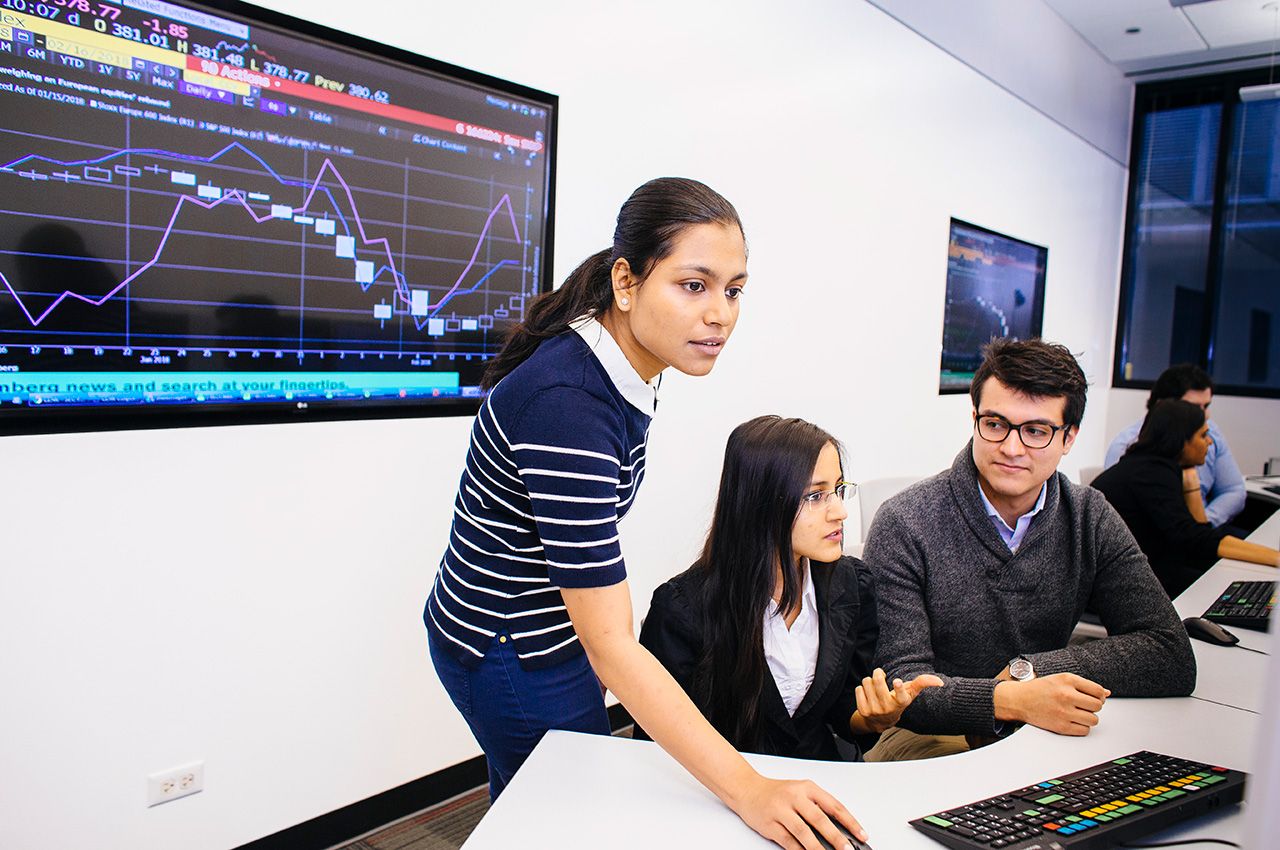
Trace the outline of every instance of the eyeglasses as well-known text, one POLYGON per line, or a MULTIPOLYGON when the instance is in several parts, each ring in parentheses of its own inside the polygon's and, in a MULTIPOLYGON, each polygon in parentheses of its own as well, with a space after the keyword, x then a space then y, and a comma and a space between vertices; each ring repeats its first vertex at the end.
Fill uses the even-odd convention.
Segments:
POLYGON ((824 509, 830 504, 833 497, 841 501, 847 501, 856 494, 858 485, 854 482, 840 481, 832 490, 821 490, 809 493, 801 498, 801 506, 806 509, 815 511, 824 509))
POLYGON ((1030 449, 1041 449, 1049 446, 1057 432, 1067 430, 1072 426, 1066 425, 1060 426, 1037 422, 1028 422, 1016 425, 999 416, 978 416, 975 426, 978 435, 988 442, 1002 443, 1012 431, 1017 431, 1024 446, 1030 449))

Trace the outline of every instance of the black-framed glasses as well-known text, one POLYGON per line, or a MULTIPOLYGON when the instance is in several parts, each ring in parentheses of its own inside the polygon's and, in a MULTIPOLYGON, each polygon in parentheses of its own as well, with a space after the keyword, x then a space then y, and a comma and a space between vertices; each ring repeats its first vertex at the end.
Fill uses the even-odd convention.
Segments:
POLYGON ((854 482, 840 481, 831 490, 820 490, 806 494, 801 499, 802 508, 813 510, 825 509, 834 498, 840 501, 848 501, 856 494, 858 485, 854 482))
POLYGON ((1069 430, 1070 425, 1053 425, 1041 422, 1027 422, 1015 425, 1002 417, 990 415, 976 417, 975 428, 978 435, 988 442, 1002 443, 1012 431, 1017 431, 1024 446, 1030 449, 1041 449, 1049 446, 1057 432, 1069 430))

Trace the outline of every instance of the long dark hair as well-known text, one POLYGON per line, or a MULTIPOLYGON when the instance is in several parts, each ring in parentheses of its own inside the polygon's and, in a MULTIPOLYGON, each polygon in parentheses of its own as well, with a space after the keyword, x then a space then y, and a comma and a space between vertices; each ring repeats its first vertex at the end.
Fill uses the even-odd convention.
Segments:
POLYGON ((482 380, 484 389, 490 389, 534 352, 542 341, 566 331, 574 320, 587 316, 600 316, 608 310, 613 300, 611 270, 618 259, 626 259, 637 278, 643 280, 656 264, 671 254, 676 237, 686 228, 697 224, 718 223, 743 229, 737 211, 724 197, 700 182, 684 178, 665 177, 652 180, 637 188, 623 205, 617 217, 612 246, 595 253, 580 264, 558 289, 540 296, 532 302, 525 320, 512 329, 502 350, 489 364, 482 380))
POLYGON ((802 578, 795 569, 791 543, 793 526, 823 447, 830 443, 840 450, 837 441, 821 428, 800 419, 764 415, 738 426, 728 438, 717 502, 703 552, 693 569, 702 572, 704 651, 695 668, 692 696, 707 718, 736 749, 754 748, 760 733, 760 698, 768 672, 763 650, 763 616, 774 590, 777 566, 782 565, 782 588, 778 610, 789 611, 801 600, 802 578))
POLYGON ((1124 454, 1147 454, 1178 461, 1186 444, 1205 423, 1205 413, 1199 406, 1179 399, 1164 399, 1156 402, 1151 408, 1144 420, 1137 439, 1124 454))
POLYGON ((1160 374, 1152 386, 1147 403, 1148 411, 1158 402, 1165 399, 1180 399, 1189 391, 1214 390, 1214 381, 1203 369, 1191 363, 1181 363, 1169 367, 1160 374))

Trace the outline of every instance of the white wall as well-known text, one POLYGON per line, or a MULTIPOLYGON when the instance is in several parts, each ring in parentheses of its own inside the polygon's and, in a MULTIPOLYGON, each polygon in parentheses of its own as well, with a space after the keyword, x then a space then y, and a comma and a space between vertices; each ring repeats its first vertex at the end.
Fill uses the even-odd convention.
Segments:
MULTIPOLYGON (((1209 416, 1222 431, 1234 457, 1245 475, 1262 474, 1267 459, 1280 456, 1280 400, 1214 395, 1209 416)), ((1109 393, 1106 434, 1113 436, 1120 430, 1145 416, 1145 405, 1149 394, 1146 390, 1112 389, 1109 393)), ((1102 463, 1102 455, 1090 460, 1081 459, 1081 464, 1102 463)))
POLYGON ((1047 2, 994 0, 871 0, 876 5, 911 29, 1036 108, 1122 164, 1127 164, 1133 84, 1047 2))
MULTIPOLYGON (((751 278, 740 327, 711 378, 668 376, 652 436, 646 489, 623 529, 636 602, 691 560, 703 532, 725 437, 734 424, 765 411, 805 416, 846 441, 854 479, 934 471, 947 465, 970 435, 966 398, 936 396, 949 219, 952 215, 1050 247, 1044 334, 1078 350, 1098 388, 1108 384, 1125 174, 1116 162, 871 6, 842 0, 725 2, 420 4, 394 1, 356 8, 333 0, 272 0, 281 10, 561 94, 556 276, 608 241, 617 207, 636 184, 663 173, 704 179, 737 203, 749 231, 751 278)), ((280 830, 472 756, 478 751, 430 671, 420 613, 444 539, 469 424, 461 420, 407 420, 18 438, 0 440, 6 482, 0 506, 8 530, 0 579, 0 788, 0 846, 225 848, 280 830), (144 807, 144 775, 198 758, 206 761, 205 793, 150 810, 144 807)), ((1107 393, 1095 391, 1069 472, 1104 450, 1107 393)))

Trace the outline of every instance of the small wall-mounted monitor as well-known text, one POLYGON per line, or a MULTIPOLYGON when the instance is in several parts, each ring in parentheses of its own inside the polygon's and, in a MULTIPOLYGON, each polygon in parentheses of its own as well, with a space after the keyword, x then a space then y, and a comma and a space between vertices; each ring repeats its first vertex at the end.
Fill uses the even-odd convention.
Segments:
POLYGON ((1009 337, 1025 339, 1039 336, 1042 328, 1045 280, 1048 249, 952 218, 947 261, 946 293, 939 388, 940 394, 966 393, 982 359, 981 348, 994 338, 1009 337))
POLYGON ((15 3, 0 19, 0 306, 0 430, 6 433, 307 419, 472 412, 481 397, 480 376, 510 327, 545 286, 551 265, 556 97, 242 3, 138 1, 15 3))

